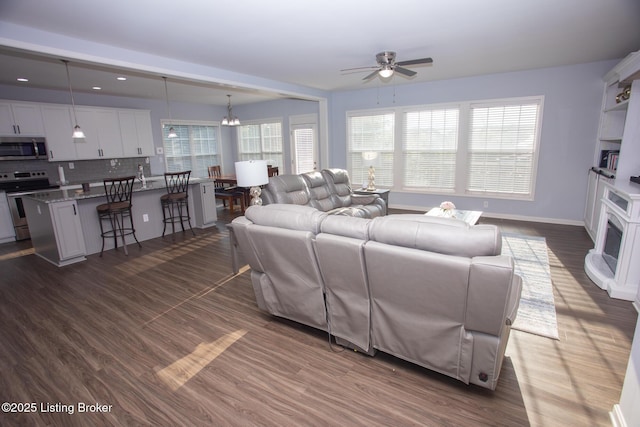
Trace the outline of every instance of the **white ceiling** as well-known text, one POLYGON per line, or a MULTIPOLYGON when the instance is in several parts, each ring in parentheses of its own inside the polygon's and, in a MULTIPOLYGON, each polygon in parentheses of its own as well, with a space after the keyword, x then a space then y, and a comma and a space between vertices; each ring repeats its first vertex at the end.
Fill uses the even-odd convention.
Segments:
MULTIPOLYGON (((0 5, 0 31, 3 24, 12 24, 67 37, 50 41, 63 50, 63 40, 82 40, 266 79, 326 91, 364 88, 382 84, 399 84, 566 65, 621 58, 640 48, 640 0, 395 0, 391 2, 348 0, 303 1, 299 0, 240 0, 236 1, 186 0, 171 2, 152 0, 112 0, 103 2, 68 0, 1 0, 0 5), (343 68, 375 66, 375 54, 384 50, 397 51, 398 61, 427 57, 433 57, 434 65, 411 67, 419 74, 411 79, 395 74, 387 83, 377 78, 367 83, 361 80, 370 70, 350 74, 340 73, 343 68)), ((108 64, 90 64, 72 61, 70 66, 74 90, 91 92, 94 85, 102 86, 102 93, 140 97, 164 98, 164 86, 159 74, 111 68, 108 64), (115 81, 115 74, 125 74, 130 78, 124 83, 115 81)), ((40 57, 31 52, 0 49, 0 83, 17 85, 16 77, 29 77, 28 86, 67 89, 65 68, 57 56, 40 57)), ((213 82, 180 81, 170 75, 169 91, 171 100, 226 105, 226 93, 232 93, 234 105, 283 96, 253 89, 219 87, 213 82)), ((16 34, 12 41, 19 40, 21 35, 16 34)))

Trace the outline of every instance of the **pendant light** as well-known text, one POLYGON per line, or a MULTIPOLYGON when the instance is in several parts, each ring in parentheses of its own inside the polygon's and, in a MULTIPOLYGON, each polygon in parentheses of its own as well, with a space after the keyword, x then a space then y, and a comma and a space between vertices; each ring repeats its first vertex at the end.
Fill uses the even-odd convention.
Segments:
POLYGON ((240 125, 240 123, 239 119, 232 114, 231 99, 231 95, 227 94, 228 100, 228 116, 224 117, 221 123, 221 125, 228 126, 236 126, 240 125))
POLYGON ((70 94, 72 105, 72 110, 73 112, 75 125, 73 130, 72 139, 84 139, 85 135, 84 133, 78 124, 77 119, 73 94, 69 70, 68 65, 69 60, 61 60, 65 65, 70 94))
MULTIPOLYGON (((165 94, 167 110, 169 119, 169 120, 170 125, 172 121, 170 108, 169 105, 169 101, 167 85, 167 77, 163 76, 165 88, 165 94)), ((177 135, 178 136, 173 127, 169 127, 169 132, 167 136, 169 138, 177 138, 177 135)))

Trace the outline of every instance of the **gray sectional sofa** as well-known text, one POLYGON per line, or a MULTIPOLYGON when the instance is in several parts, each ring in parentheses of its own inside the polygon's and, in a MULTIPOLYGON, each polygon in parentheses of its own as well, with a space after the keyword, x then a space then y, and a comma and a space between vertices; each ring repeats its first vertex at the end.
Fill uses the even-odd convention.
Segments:
POLYGON ((326 169, 321 171, 315 171, 298 175, 279 175, 270 178, 268 184, 262 191, 263 204, 293 204, 313 207, 321 211, 333 214, 369 218, 386 215, 387 209, 385 201, 378 194, 354 194, 351 188, 348 172, 343 169, 326 169))
POLYGON ((472 383, 492 390, 496 387, 510 330, 517 312, 521 291, 521 280, 515 273, 512 258, 501 255, 501 236, 498 228, 491 225, 470 226, 459 220, 414 214, 385 216, 372 219, 329 214, 308 206, 285 204, 273 204, 248 208, 244 216, 234 219, 231 226, 244 257, 251 268, 251 278, 258 306, 268 313, 326 331, 341 345, 372 355, 378 350, 452 377, 467 384, 472 383))

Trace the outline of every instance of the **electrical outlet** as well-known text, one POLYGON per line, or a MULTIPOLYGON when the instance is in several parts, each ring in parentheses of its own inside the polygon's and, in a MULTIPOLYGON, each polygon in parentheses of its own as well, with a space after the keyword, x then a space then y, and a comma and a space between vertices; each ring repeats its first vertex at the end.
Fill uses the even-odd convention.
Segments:
POLYGON ((489 206, 489 202, 488 201, 484 201, 483 203, 483 207, 486 208, 490 207, 489 206))
POLYGON ((148 214, 143 214, 143 222, 149 222, 149 218, 148 214))
POLYGON ((73 162, 69 162, 68 165, 69 169, 72 170, 76 167, 75 166, 73 162))

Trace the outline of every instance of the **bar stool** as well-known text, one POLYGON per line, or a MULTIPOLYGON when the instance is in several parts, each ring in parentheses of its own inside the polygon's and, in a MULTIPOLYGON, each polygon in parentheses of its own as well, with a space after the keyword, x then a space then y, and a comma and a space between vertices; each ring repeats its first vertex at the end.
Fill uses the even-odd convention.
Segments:
POLYGON ((191 227, 188 198, 188 187, 191 170, 179 172, 165 173, 164 175, 167 193, 161 196, 161 202, 163 214, 163 231, 162 236, 166 235, 165 234, 167 223, 171 223, 173 233, 175 233, 175 223, 179 221, 183 232, 185 232, 184 221, 187 221, 189 228, 195 237, 195 233, 191 227))
POLYGON ((102 256, 104 249, 105 239, 113 237, 116 250, 118 247, 118 234, 122 240, 122 244, 125 254, 128 255, 125 238, 126 235, 132 235, 139 247, 142 247, 136 236, 131 210, 132 206, 131 202, 133 186, 135 181, 135 176, 129 176, 120 178, 104 179, 103 181, 107 203, 96 206, 99 220, 102 242, 102 246, 100 256, 102 256), (105 230, 103 222, 108 219, 111 228, 105 230), (124 223, 128 219, 128 226, 124 223))

